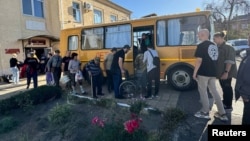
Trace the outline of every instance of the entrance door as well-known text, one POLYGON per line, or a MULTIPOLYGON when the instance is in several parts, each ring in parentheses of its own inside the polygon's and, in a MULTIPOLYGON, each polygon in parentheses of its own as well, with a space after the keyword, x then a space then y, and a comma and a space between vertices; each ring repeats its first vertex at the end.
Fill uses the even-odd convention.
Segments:
POLYGON ((149 26, 137 27, 133 28, 133 55, 134 61, 138 53, 145 53, 143 52, 149 43, 151 45, 153 46, 154 44, 154 26, 152 25, 153 26, 149 26))

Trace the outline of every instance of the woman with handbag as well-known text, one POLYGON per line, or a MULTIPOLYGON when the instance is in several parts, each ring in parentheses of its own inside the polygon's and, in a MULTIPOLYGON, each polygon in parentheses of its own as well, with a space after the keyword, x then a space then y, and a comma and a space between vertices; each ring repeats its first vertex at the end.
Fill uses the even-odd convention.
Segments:
POLYGON ((69 62, 68 69, 70 72, 70 81, 72 88, 72 92, 73 94, 77 94, 76 91, 76 83, 78 82, 80 86, 81 94, 87 94, 85 90, 83 89, 82 82, 82 78, 83 80, 82 74, 80 74, 81 77, 78 77, 81 72, 80 69, 81 64, 79 60, 77 59, 78 55, 77 53, 72 53, 71 56, 72 59, 69 62))

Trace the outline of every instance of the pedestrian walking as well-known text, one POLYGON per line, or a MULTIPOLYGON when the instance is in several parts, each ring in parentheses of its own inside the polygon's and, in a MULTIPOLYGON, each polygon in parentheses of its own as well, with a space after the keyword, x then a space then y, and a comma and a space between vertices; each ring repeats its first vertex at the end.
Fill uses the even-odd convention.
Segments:
POLYGON ((113 77, 114 89, 115 98, 121 99, 125 98, 121 95, 123 94, 120 94, 119 89, 120 85, 122 82, 122 74, 125 74, 126 73, 126 69, 124 68, 124 64, 125 54, 130 50, 130 46, 129 45, 125 45, 122 49, 118 51, 114 54, 112 63, 111 67, 112 77, 113 77))
POLYGON ((158 52, 155 50, 154 50, 152 45, 148 45, 147 50, 148 51, 144 52, 143 62, 147 64, 147 96, 146 94, 145 98, 152 98, 152 82, 154 81, 155 88, 154 92, 153 97, 157 97, 158 95, 160 82, 160 78, 159 65, 154 64, 154 57, 159 57, 158 52))
POLYGON ((13 84, 18 84, 19 82, 20 73, 19 68, 20 70, 17 58, 17 54, 13 53, 15 54, 12 54, 12 57, 9 62, 10 63, 10 67, 12 74, 12 78, 13 84))
MULTIPOLYGON (((243 108, 242 125, 250 125, 250 89, 250 77, 249 73, 250 67, 250 49, 247 49, 246 52, 246 56, 244 56, 244 57, 240 64, 237 75, 235 89, 235 99, 237 100, 241 97, 243 101, 244 106, 243 108)), ((249 37, 249 45, 250 43, 250 35, 249 37)))
POLYGON ((38 72, 39 64, 38 60, 34 57, 34 52, 30 52, 29 55, 31 57, 27 57, 24 62, 25 68, 27 79, 27 85, 26 89, 29 89, 31 81, 31 77, 33 80, 34 88, 37 88, 38 84, 38 72))
MULTIPOLYGON (((50 59, 53 55, 52 53, 48 53, 47 58, 46 56, 45 65, 46 63, 45 68, 45 72, 46 76, 45 74, 46 80, 46 84, 49 85, 54 85, 55 84, 53 74, 50 70, 49 72, 49 68, 47 67, 48 65, 47 64, 50 59)), ((50 69, 52 67, 50 63, 50 69)))
MULTIPOLYGON (((67 51, 65 56, 63 57, 62 62, 62 68, 63 76, 65 76, 65 75, 69 77, 70 73, 68 69, 69 62, 71 59, 71 55, 70 57, 71 53, 70 51, 67 51)), ((66 82, 66 89, 71 89, 71 87, 70 80, 67 84, 66 82)))
POLYGON ((209 41, 209 31, 206 29, 200 29, 198 33, 198 37, 201 42, 197 45, 197 48, 195 54, 196 59, 195 68, 193 74, 193 79, 197 81, 198 85, 198 89, 200 96, 200 101, 202 105, 202 108, 193 116, 200 118, 210 119, 209 112, 210 112, 208 95, 207 91, 207 87, 208 88, 214 99, 218 110, 219 111, 214 114, 214 117, 218 118, 223 121, 228 121, 228 119, 220 96, 216 88, 216 80, 217 70, 216 72, 218 56, 219 56, 218 48, 213 42, 209 41))
POLYGON ((76 91, 76 84, 78 83, 80 87, 81 93, 82 95, 87 94, 82 85, 83 77, 81 73, 80 66, 81 68, 81 64, 79 60, 78 59, 78 54, 76 53, 72 53, 71 56, 71 60, 69 62, 68 69, 70 72, 70 76, 69 74, 70 79, 70 83, 72 88, 72 92, 73 94, 77 94, 76 91), (80 75, 78 76, 82 78, 77 79, 79 78, 75 76, 78 75, 80 75))
POLYGON ((62 58, 60 55, 60 51, 59 50, 55 50, 55 54, 51 57, 47 64, 48 71, 52 72, 53 74, 54 79, 55 83, 55 86, 60 87, 59 82, 61 75, 62 58))
POLYGON ((105 94, 103 93, 102 92, 102 71, 100 67, 100 59, 99 57, 95 57, 94 59, 87 63, 89 64, 86 65, 86 69, 88 73, 91 80, 91 87, 93 98, 98 98, 97 94, 98 95, 99 95, 103 96, 105 94))
POLYGON ((111 93, 111 91, 112 91, 114 87, 113 86, 113 81, 111 69, 111 66, 114 54, 118 51, 117 50, 116 48, 112 48, 111 51, 111 53, 107 54, 107 55, 104 60, 104 71, 106 72, 107 78, 107 84, 108 92, 111 93))
POLYGON ((227 44, 226 44, 224 39, 225 35, 224 32, 218 32, 214 34, 214 41, 217 45, 218 46, 219 54, 217 64, 217 77, 219 80, 219 82, 223 92, 223 102, 224 108, 226 111, 230 111, 232 110, 233 90, 231 83, 232 82, 232 78, 236 78, 237 72, 237 70, 235 58, 236 56, 235 51, 233 47, 227 44))

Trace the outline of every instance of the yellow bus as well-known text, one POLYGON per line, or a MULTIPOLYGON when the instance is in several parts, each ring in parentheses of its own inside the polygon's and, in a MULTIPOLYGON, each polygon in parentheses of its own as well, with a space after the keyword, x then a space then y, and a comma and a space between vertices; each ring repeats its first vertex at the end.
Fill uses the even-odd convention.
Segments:
POLYGON ((83 65, 98 55, 101 59, 101 67, 105 56, 113 47, 120 48, 127 44, 131 46, 130 50, 126 55, 124 65, 131 75, 134 73, 134 59, 140 48, 140 42, 143 33, 144 33, 150 36, 155 49, 158 51, 160 59, 160 73, 161 79, 167 80, 168 83, 178 90, 186 90, 194 88, 196 84, 192 77, 195 59, 194 56, 195 49, 198 42, 197 33, 199 29, 205 28, 209 29, 212 35, 214 32, 214 27, 212 17, 210 11, 195 11, 197 12, 184 13, 160 16, 156 16, 124 21, 120 21, 109 23, 65 29, 61 31, 60 40, 60 49, 62 53, 68 50, 79 53, 79 58, 83 65))

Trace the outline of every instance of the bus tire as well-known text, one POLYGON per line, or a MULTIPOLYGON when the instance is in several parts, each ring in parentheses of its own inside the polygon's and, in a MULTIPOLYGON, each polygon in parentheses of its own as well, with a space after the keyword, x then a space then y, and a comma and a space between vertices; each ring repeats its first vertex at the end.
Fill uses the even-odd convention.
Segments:
POLYGON ((167 80, 174 89, 181 91, 190 90, 195 88, 196 84, 195 79, 194 81, 192 77, 193 71, 191 68, 187 67, 176 67, 172 69, 171 69, 167 75, 167 80))

